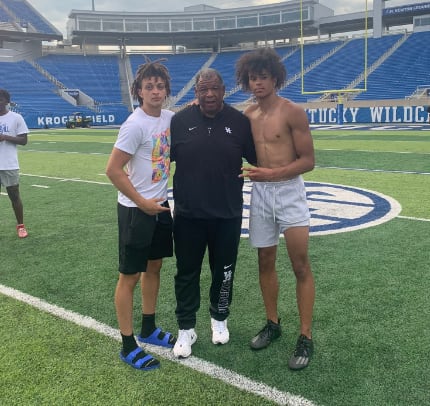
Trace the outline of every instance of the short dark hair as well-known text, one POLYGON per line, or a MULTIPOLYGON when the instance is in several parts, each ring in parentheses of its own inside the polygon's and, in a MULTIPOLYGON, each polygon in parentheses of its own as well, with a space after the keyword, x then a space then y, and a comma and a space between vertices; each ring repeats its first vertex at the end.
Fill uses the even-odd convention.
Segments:
POLYGON ((169 72, 166 66, 161 63, 163 61, 167 59, 160 59, 155 61, 151 61, 148 57, 145 57, 146 62, 138 67, 135 78, 132 84, 131 89, 131 94, 134 98, 138 100, 140 107, 143 103, 143 100, 139 94, 140 88, 141 90, 142 80, 147 78, 156 77, 161 78, 165 83, 166 93, 168 97, 171 93, 170 84, 170 77, 169 72))
POLYGON ((0 97, 4 98, 7 102, 8 103, 10 103, 10 95, 8 91, 4 89, 0 89, 0 97))
POLYGON ((224 82, 220 72, 215 69, 211 68, 204 68, 197 73, 195 80, 195 85, 196 87, 201 78, 203 78, 207 76, 216 76, 220 82, 221 85, 224 85, 224 82))
POLYGON ((276 81, 275 87, 279 90, 286 80, 287 72, 279 54, 271 48, 260 48, 256 50, 246 53, 240 57, 236 64, 236 78, 237 84, 241 86, 245 91, 249 91, 249 74, 261 74, 265 69, 276 81))

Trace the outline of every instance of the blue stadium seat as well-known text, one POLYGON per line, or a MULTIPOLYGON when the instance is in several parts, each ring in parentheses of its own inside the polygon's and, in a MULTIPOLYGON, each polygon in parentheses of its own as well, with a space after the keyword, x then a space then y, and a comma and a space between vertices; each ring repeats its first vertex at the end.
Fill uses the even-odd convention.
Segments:
MULTIPOLYGON (((162 60, 162 63, 168 68, 171 79, 171 96, 176 96, 188 83, 191 79, 201 68, 210 57, 211 53, 201 53, 177 54, 148 54, 146 55, 151 61, 162 60)), ((144 54, 134 54, 129 56, 133 74, 135 74, 139 66, 145 62, 145 58, 144 54)))
MULTIPOLYGON (((41 56, 36 62, 68 88, 79 89, 95 100, 102 113, 120 113, 125 117, 128 113, 127 106, 123 102, 121 94, 119 60, 117 55, 55 55, 41 56)), ((430 81, 430 52, 426 52, 430 38, 430 31, 410 34, 404 43, 399 47, 374 71, 368 76, 367 91, 356 96, 356 100, 404 98, 412 94, 418 86, 428 85, 430 81)), ((304 48, 304 68, 310 68, 304 78, 305 90, 309 91, 333 89, 339 89, 348 85, 364 71, 364 39, 351 39, 344 44, 340 41, 306 44, 304 48), (314 64, 322 58, 321 64, 314 64)), ((56 93, 58 89, 29 63, 22 61, 14 63, 1 62, 2 80, 0 77, 0 86, 9 89, 21 111, 40 112, 44 114, 75 112, 77 107, 65 101, 56 93)), ((172 81, 172 96, 176 96, 192 79, 213 54, 208 52, 197 53, 171 54, 149 54, 150 60, 167 59, 163 62, 168 67, 172 81)), ((287 79, 296 77, 295 81, 279 91, 280 95, 297 102, 303 102, 319 97, 302 94, 300 73, 301 69, 301 56, 299 48, 288 46, 275 49, 282 57, 288 73, 287 79)), ((211 66, 219 70, 225 81, 227 93, 226 101, 230 104, 241 103, 250 98, 249 94, 237 89, 235 81, 235 63, 244 51, 218 53, 211 66)), ((404 36, 398 34, 368 39, 368 64, 369 68, 404 36)), ((145 60, 144 55, 132 54, 130 60, 133 74, 145 60)), ((191 101, 194 97, 193 87, 177 102, 178 106, 191 101)), ((79 106, 80 110, 92 115, 92 112, 79 106)), ((357 88, 363 87, 363 83, 358 83, 357 88)))
POLYGON ((68 88, 75 89, 79 89, 99 103, 122 103, 121 93, 120 89, 118 57, 111 55, 95 55, 91 56, 75 55, 48 55, 38 59, 36 62, 68 88))
POLYGON ((14 15, 18 18, 20 23, 24 26, 25 24, 29 23, 35 28, 37 32, 47 34, 58 34, 52 28, 42 17, 38 12, 31 8, 27 2, 20 0, 10 0, 7 2, 7 6, 14 15))
POLYGON ((412 94, 418 86, 426 85, 430 85, 430 54, 428 46, 430 39, 430 32, 417 32, 410 35, 407 40, 372 73, 368 76, 367 90, 356 97, 356 100, 389 99, 403 99, 412 94))

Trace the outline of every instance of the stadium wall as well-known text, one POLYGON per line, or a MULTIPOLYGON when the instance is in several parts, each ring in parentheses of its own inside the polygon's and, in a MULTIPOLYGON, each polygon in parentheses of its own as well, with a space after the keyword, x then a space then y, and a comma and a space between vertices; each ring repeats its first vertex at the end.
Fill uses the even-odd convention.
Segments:
POLYGON ((331 102, 317 103, 307 103, 302 105, 307 113, 310 124, 420 124, 429 122, 427 110, 427 105, 430 105, 430 98, 422 98, 414 100, 412 99, 406 100, 400 99, 396 100, 366 101, 350 101, 340 104, 331 102))
MULTIPOLYGON (((41 115, 37 113, 31 113, 21 112, 29 128, 35 129, 50 128, 66 128, 66 123, 69 118, 69 114, 59 114, 41 115)), ((92 120, 91 127, 120 126, 126 119, 129 115, 122 111, 118 112, 102 113, 86 114, 85 117, 90 117, 92 120)))
MULTIPOLYGON (((341 124, 372 124, 377 125, 400 124, 423 124, 429 121, 427 110, 427 106, 430 105, 430 98, 423 98, 416 100, 404 100, 358 101, 349 101, 342 104, 331 102, 316 102, 301 104, 307 113, 310 124, 332 125, 341 124)), ((23 115, 29 127, 34 129, 41 128, 64 128, 69 115, 59 114, 54 114, 46 116, 35 113, 25 113, 24 111, 23 115)), ((93 120, 92 127, 109 126, 119 126, 124 122, 128 115, 122 111, 88 115, 93 120)), ((247 104, 235 105, 239 110, 243 110, 247 104)))

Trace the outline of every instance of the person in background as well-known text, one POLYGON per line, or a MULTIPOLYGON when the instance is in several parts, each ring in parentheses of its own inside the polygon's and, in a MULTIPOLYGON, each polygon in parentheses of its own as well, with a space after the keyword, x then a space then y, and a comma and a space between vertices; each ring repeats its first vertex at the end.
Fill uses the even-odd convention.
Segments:
POLYGON ((21 198, 19 188, 19 164, 17 150, 17 145, 26 145, 28 141, 28 136, 29 131, 24 119, 21 115, 8 109, 10 101, 10 95, 8 91, 4 89, 0 89, 0 187, 4 186, 11 202, 17 223, 16 229, 19 238, 25 238, 29 235, 24 223, 23 204, 21 198))
POLYGON ((207 249, 212 280, 209 293, 212 340, 213 344, 227 344, 230 336, 227 324, 232 298, 234 277, 241 231, 243 203, 242 189, 244 180, 240 177, 243 158, 255 165, 256 158, 249 120, 240 112, 224 103, 225 86, 220 73, 213 69, 204 69, 198 73, 195 83, 195 94, 198 102, 175 114, 171 124, 172 145, 171 150, 171 159, 177 163, 173 180, 174 210, 174 222, 173 231, 177 269, 175 280, 175 291, 177 303, 176 312, 179 329, 178 338, 173 350, 175 357, 188 357, 192 352, 191 347, 198 338, 195 329, 196 321, 196 314, 200 306, 200 277, 203 258, 207 249))
POLYGON ((312 138, 306 113, 301 107, 289 100, 278 96, 277 91, 285 83, 286 71, 279 55, 272 48, 262 48, 241 56, 236 65, 236 73, 237 81, 245 91, 251 91, 257 101, 244 111, 250 121, 258 158, 257 167, 243 167, 244 175, 253 181, 250 212, 250 241, 253 246, 258 248, 259 280, 266 312, 267 323, 263 328, 251 341, 251 349, 258 350, 264 348, 281 335, 281 328, 277 305, 279 286, 275 264, 280 233, 284 234, 287 250, 296 279, 296 294, 300 320, 300 333, 295 350, 288 363, 289 367, 295 371, 307 367, 314 350, 311 328, 315 293, 314 280, 308 255, 310 216, 302 174, 314 169, 314 151, 312 138))
POLYGON ((147 62, 139 67, 131 89, 132 96, 139 101, 139 105, 121 127, 106 169, 106 174, 118 191, 119 267, 119 278, 115 293, 115 305, 122 341, 121 360, 139 370, 149 370, 159 367, 159 361, 140 348, 136 342, 133 332, 133 294, 137 283, 141 280, 142 308, 142 322, 140 334, 137 338, 139 342, 172 348, 175 343, 173 335, 156 326, 155 313, 160 283, 160 272, 162 265, 162 258, 173 256, 172 218, 167 198, 167 189, 170 170, 170 123, 173 112, 163 109, 163 104, 170 91, 170 78, 167 68, 159 62, 147 62))

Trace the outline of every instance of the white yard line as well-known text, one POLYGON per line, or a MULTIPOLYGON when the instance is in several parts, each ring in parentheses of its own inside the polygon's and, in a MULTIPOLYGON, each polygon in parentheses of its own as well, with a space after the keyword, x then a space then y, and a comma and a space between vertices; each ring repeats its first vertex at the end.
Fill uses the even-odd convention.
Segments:
POLYGON ((316 165, 315 168, 322 169, 327 169, 346 170, 355 171, 370 172, 387 173, 404 174, 425 175, 430 175, 430 172, 405 171, 397 170, 385 170, 379 169, 357 168, 346 167, 326 166, 320 166, 316 165))
MULTIPOLYGON (((324 151, 329 151, 350 152, 356 152, 377 153, 381 153, 402 154, 409 154, 426 155, 430 155, 430 153, 429 152, 425 152, 405 151, 400 151, 380 150, 366 150, 360 149, 354 150, 356 149, 350 149, 346 150, 339 148, 323 148, 317 150, 324 151)), ((326 140, 325 138, 324 141, 326 140)))
MULTIPOLYGON (((193 356, 186 359, 179 360, 174 357, 171 350, 156 346, 150 345, 145 345, 151 352, 171 361, 179 363, 204 374, 245 391, 267 399, 280 405, 297 406, 316 406, 316 404, 302 397, 291 394, 252 380, 234 372, 193 356)), ((94 319, 49 303, 41 299, 0 284, 0 293, 7 296, 20 301, 38 309, 75 324, 95 331, 120 342, 121 338, 118 330, 113 328, 94 319)))
POLYGON ((70 181, 71 182, 75 182, 86 183, 91 184, 106 185, 112 186, 112 183, 108 182, 103 182, 86 180, 77 178, 67 178, 48 176, 23 173, 19 174, 22 176, 26 176, 39 178, 44 179, 56 180, 64 182, 70 181))
POLYGON ((417 221, 430 222, 430 219, 421 218, 405 216, 399 216, 401 215, 397 216, 397 218, 412 220, 417 221))

